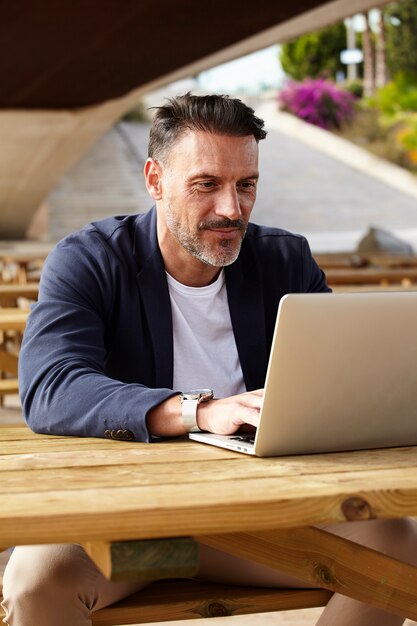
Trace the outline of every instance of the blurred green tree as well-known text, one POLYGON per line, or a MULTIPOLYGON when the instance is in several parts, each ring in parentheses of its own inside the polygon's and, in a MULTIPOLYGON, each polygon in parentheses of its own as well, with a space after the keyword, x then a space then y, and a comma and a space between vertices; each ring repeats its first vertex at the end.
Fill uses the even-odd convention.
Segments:
POLYGON ((386 43, 387 63, 389 71, 392 77, 399 73, 411 74, 417 76, 417 0, 403 0, 399 2, 387 5, 384 9, 386 28, 386 43))
POLYGON ((334 79, 338 71, 346 71, 346 67, 340 62, 340 52, 346 48, 346 29, 344 23, 342 22, 313 33, 301 36, 294 40, 283 45, 280 54, 281 65, 285 73, 292 78, 299 81, 307 77, 311 78, 324 77, 334 79))

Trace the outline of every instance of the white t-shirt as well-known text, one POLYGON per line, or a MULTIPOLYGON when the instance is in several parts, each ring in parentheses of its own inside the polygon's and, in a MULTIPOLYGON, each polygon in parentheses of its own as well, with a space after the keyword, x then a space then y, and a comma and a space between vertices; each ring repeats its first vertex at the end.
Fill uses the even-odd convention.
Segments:
POLYGON ((246 391, 231 322, 228 304, 224 270, 222 270, 216 281, 208 286, 200 287, 192 287, 181 284, 167 273, 167 277, 172 310, 174 348, 174 366, 173 389, 187 391, 200 388, 213 388, 215 398, 227 397, 246 391))

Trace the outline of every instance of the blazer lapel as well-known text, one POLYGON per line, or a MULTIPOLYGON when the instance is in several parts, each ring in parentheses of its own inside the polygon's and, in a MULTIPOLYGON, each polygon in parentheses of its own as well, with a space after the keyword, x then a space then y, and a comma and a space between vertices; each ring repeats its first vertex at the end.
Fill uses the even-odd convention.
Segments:
POLYGON ((226 268, 226 280, 230 313, 241 366, 247 390, 253 390, 264 386, 268 360, 265 325, 263 295, 260 282, 256 270, 256 266, 250 262, 243 246, 240 255, 235 263, 226 268))
POLYGON ((164 265, 157 241, 156 230, 156 215, 154 207, 140 223, 136 229, 135 236, 135 246, 134 253, 138 262, 139 271, 136 277, 140 298, 146 319, 155 360, 155 388, 172 388, 173 380, 173 339, 171 306, 164 265))

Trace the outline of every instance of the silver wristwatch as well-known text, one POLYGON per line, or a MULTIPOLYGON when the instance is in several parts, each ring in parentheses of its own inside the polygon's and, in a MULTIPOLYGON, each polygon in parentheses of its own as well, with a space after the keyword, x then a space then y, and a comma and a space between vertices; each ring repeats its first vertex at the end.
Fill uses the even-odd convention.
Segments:
POLYGON ((182 405, 182 416, 183 424, 187 432, 198 432, 199 430, 197 423, 197 407, 199 403, 209 400, 213 398, 213 390, 209 389, 197 389, 180 393, 180 398, 182 405))

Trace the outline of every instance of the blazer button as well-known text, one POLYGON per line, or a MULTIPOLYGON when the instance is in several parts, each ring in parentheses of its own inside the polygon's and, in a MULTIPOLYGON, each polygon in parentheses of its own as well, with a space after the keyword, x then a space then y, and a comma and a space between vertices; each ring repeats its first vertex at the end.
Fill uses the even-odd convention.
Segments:
POLYGON ((104 434, 106 438, 109 438, 114 440, 129 441, 133 441, 135 438, 133 432, 127 429, 123 429, 111 430, 107 429, 109 430, 105 430, 104 434))

